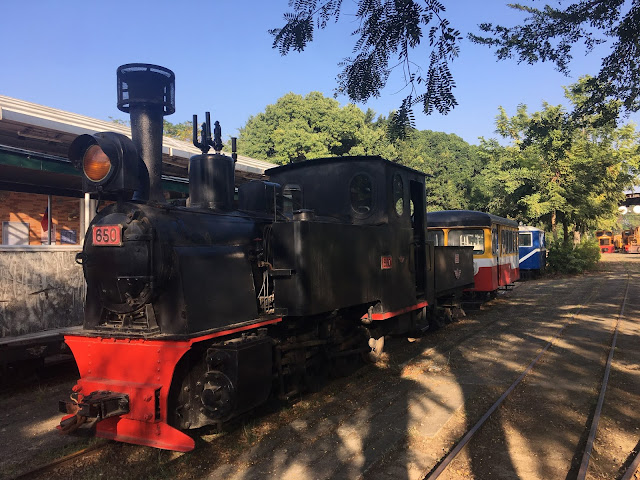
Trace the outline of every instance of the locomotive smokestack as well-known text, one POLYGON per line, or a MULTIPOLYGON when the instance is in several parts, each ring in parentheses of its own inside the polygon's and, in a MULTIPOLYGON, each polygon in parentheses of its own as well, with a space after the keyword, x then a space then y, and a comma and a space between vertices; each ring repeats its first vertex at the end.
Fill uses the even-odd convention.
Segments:
POLYGON ((161 186, 162 160, 163 116, 175 113, 175 76, 172 71, 163 67, 149 64, 126 64, 117 68, 118 92, 118 108, 122 111, 130 114, 132 139, 149 172, 150 188, 149 200, 157 202, 164 202, 164 197, 161 186))

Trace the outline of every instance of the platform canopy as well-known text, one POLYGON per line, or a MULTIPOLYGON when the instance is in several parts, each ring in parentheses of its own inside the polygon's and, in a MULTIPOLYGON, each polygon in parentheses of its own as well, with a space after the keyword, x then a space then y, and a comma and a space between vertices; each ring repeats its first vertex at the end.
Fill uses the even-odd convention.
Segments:
MULTIPOLYGON (((80 175, 71 165, 67 157, 69 145, 77 135, 108 131, 118 132, 131 137, 130 127, 100 120, 5 96, 0 95, 0 190, 13 190, 74 196, 81 194, 82 184, 80 175)), ((201 152, 192 144, 164 136, 163 141, 163 185, 164 189, 188 192, 188 160, 193 155, 201 152)), ((239 182, 263 177, 264 171, 275 166, 271 163, 239 155, 236 167, 236 177, 239 182)))

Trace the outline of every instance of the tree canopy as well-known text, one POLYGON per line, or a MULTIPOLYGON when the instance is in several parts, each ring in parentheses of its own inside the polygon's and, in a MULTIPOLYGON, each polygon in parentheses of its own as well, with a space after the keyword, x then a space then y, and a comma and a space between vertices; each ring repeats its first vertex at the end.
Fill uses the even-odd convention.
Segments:
POLYGON ((621 100, 626 111, 640 110, 640 68, 640 45, 638 41, 640 30, 640 0, 587 0, 567 1, 559 0, 557 9, 547 4, 542 9, 520 4, 512 4, 508 6, 529 15, 519 25, 511 27, 482 23, 479 28, 490 36, 470 35, 472 41, 495 48, 498 59, 517 58, 518 62, 534 63, 548 61, 553 63, 560 72, 569 73, 569 65, 576 46, 582 44, 588 54, 599 44, 608 44, 611 48, 610 53, 603 59, 600 70, 589 82, 596 93, 581 108, 591 112, 596 111, 613 99, 621 100))
POLYGON ((471 197, 474 179, 483 166, 478 147, 469 144, 457 135, 426 130, 424 131, 415 131, 406 139, 395 142, 399 163, 423 172, 430 176, 427 182, 427 204, 430 211, 449 209, 468 209, 471 205, 471 197))
MULTIPOLYGON (((444 16, 445 6, 437 0, 414 1, 410 0, 358 0, 355 15, 360 25, 353 33, 357 38, 353 51, 354 57, 345 58, 341 64, 342 70, 338 77, 337 93, 346 94, 351 101, 363 102, 373 97, 378 97, 385 86, 392 70, 397 67, 402 69, 406 83, 410 86, 410 93, 405 97, 394 118, 397 125, 410 125, 411 110, 414 105, 421 104, 427 115, 434 110, 446 114, 458 104, 452 92, 455 84, 448 64, 459 55, 459 43, 462 39, 459 31, 452 27, 444 16), (410 52, 424 45, 424 35, 428 40, 428 64, 424 71, 410 59, 410 52), (428 29, 425 36, 422 29, 428 29)), ((343 5, 343 0, 290 0, 289 4, 293 12, 284 14, 285 26, 269 30, 274 38, 273 45, 283 56, 292 51, 302 51, 313 38, 315 28, 324 29, 330 21, 339 21, 343 5)))
POLYGON ((255 158, 267 160, 281 164, 315 158, 344 155, 379 155, 393 159, 396 155, 394 148, 387 140, 384 122, 373 122, 373 111, 363 112, 357 106, 350 104, 342 108, 336 100, 325 97, 319 92, 311 92, 305 97, 291 93, 284 95, 274 104, 268 105, 264 111, 250 118, 240 132, 238 144, 239 153, 255 158))
MULTIPOLYGON (((601 114, 576 116, 575 111, 581 111, 584 103, 590 101, 590 78, 584 77, 576 84, 565 89, 565 95, 575 110, 567 111, 563 106, 544 103, 541 111, 530 114, 522 104, 515 115, 510 118, 502 108, 496 120, 497 131, 513 143, 505 148, 494 141, 483 141, 482 152, 486 157, 486 165, 475 184, 475 199, 493 213, 519 219, 527 223, 543 222, 550 227, 557 238, 557 224, 563 224, 566 240, 570 228, 583 232, 616 216, 618 204, 624 197, 623 191, 638 182, 640 156, 638 150, 638 136, 633 125, 616 126, 615 120, 601 114)), ((607 111, 619 113, 620 103, 613 101, 607 107, 607 111)))
MULTIPOLYGON (((358 26, 352 33, 356 38, 351 57, 341 61, 336 94, 346 94, 351 101, 360 102, 379 96, 393 69, 402 69, 409 91, 392 119, 391 125, 402 137, 404 128, 412 125, 412 108, 419 103, 427 115, 435 111, 446 114, 458 104, 453 93, 455 82, 448 65, 459 55, 462 35, 445 17, 445 2, 436 0, 357 0, 355 15, 358 26), (415 63, 409 55, 415 55, 428 61, 415 63)), ((545 4, 541 9, 530 6, 542 1, 528 0, 529 5, 513 4, 507 6, 529 15, 518 26, 510 27, 481 23, 478 28, 488 36, 470 34, 470 40, 495 48, 499 59, 517 57, 519 62, 535 63, 541 61, 552 61, 561 72, 568 73, 574 47, 581 42, 589 53, 597 45, 611 43, 612 51, 603 61, 599 72, 581 72, 595 75, 590 81, 596 92, 582 107, 593 113, 613 99, 620 98, 626 111, 640 110, 640 49, 638 40, 640 25, 640 0, 556 0, 557 8, 545 4)), ((343 18, 344 0, 289 0, 291 12, 284 14, 284 25, 269 31, 273 36, 273 46, 284 56, 292 50, 301 52, 313 40, 315 31, 343 18)))
POLYGON ((193 121, 185 121, 181 123, 173 124, 165 119, 163 120, 164 126, 163 130, 165 135, 171 137, 190 143, 192 143, 193 139, 193 121))

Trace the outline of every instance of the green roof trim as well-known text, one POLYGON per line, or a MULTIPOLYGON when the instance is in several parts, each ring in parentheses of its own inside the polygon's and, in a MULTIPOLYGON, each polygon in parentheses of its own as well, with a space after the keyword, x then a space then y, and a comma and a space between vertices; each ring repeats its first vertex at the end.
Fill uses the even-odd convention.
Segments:
POLYGON ((76 176, 80 176, 80 172, 73 167, 70 162, 58 161, 49 159, 39 158, 35 155, 3 151, 0 150, 0 165, 4 165, 61 174, 76 176))
POLYGON ((188 194, 189 192, 189 187, 188 183, 178 182, 178 181, 162 179, 161 183, 163 190, 176 192, 188 194))
MULTIPOLYGON (((58 174, 68 175, 77 177, 82 175, 67 159, 57 157, 41 156, 35 153, 16 151, 7 151, 0 148, 0 165, 9 166, 58 174)), ((189 190, 188 182, 162 178, 162 187, 164 190, 188 194, 189 190)))

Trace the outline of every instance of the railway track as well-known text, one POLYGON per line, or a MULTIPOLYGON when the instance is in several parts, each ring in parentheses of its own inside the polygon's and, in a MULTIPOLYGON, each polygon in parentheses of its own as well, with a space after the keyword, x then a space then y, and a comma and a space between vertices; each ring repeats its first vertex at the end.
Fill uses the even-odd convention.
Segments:
MULTIPOLYGON (((444 475, 452 464, 467 448, 474 437, 492 417, 496 412, 523 382, 532 371, 561 338, 568 328, 578 321, 581 312, 589 307, 594 297, 593 293, 588 300, 576 310, 568 321, 558 329, 557 333, 547 343, 523 371, 517 379, 510 385, 473 426, 464 435, 461 439, 435 467, 425 476, 423 480, 434 480, 444 475)), ((613 332, 596 405, 587 429, 588 435, 581 456, 580 466, 575 477, 569 472, 567 478, 586 479, 589 471, 589 464, 597 436, 599 423, 604 403, 617 341, 620 323, 625 319, 625 307, 628 299, 631 276, 628 272, 623 296, 613 332)), ((625 480, 631 480, 640 465, 640 454, 638 454, 618 478, 625 480)), ((513 410, 518 409, 514 404, 517 400, 507 407, 513 410)), ((454 474, 446 478, 456 478, 454 474)), ((473 453, 465 452, 469 455, 473 453)))
MULTIPOLYGON (((301 458, 312 478, 395 478, 396 472, 406 470, 407 461, 402 458, 400 467, 385 465, 389 460, 407 453, 407 435, 419 434, 418 428, 406 421, 405 412, 414 408, 413 404, 421 404, 423 410, 425 398, 439 403, 437 391, 423 388, 409 376, 403 373, 398 377, 383 372, 380 380, 370 384, 356 382, 358 386, 348 385, 334 402, 334 393, 325 391, 332 399, 331 405, 322 404, 324 418, 314 422, 300 421, 288 422, 295 427, 286 429, 286 434, 277 434, 260 440, 264 446, 256 447, 260 455, 247 452, 233 462, 240 466, 232 475, 225 467, 214 470, 212 476, 219 475, 234 479, 263 478, 303 478, 279 466, 277 458, 271 458, 273 465, 268 465, 273 452, 287 451, 287 464, 296 465, 296 459, 301 458), (355 453, 353 445, 360 444, 363 454, 355 453), (295 429, 298 424, 305 427, 303 432, 295 429), (292 445, 291 438, 296 439, 296 445, 292 445), (354 453, 354 461, 348 458, 354 453), (363 409, 363 399, 367 399, 363 409)), ((509 300, 491 305, 486 311, 473 314, 470 321, 447 327, 432 336, 427 335, 419 348, 410 353, 413 348, 398 346, 389 351, 393 364, 398 362, 401 370, 424 362, 425 370, 439 371, 445 362, 463 348, 470 350, 488 339, 499 337, 505 330, 518 332, 514 335, 526 340, 530 335, 543 336, 549 331, 558 329, 556 324, 538 321, 550 317, 556 309, 553 299, 556 294, 541 286, 544 291, 530 305, 538 311, 536 319, 519 322, 513 322, 514 307, 509 300), (427 365, 435 363, 434 370, 427 365)), ((566 288, 567 301, 575 303, 588 295, 589 291, 598 290, 604 282, 597 279, 585 286, 571 280, 566 288)), ((439 374, 426 374, 438 383, 439 374)), ((407 473, 397 478, 419 478, 407 473)))
POLYGON ((94 455, 105 449, 110 444, 114 442, 104 440, 72 453, 35 467, 29 470, 11 478, 11 480, 30 480, 38 478, 49 478, 53 472, 57 469, 65 467, 77 461, 89 456, 94 455))

